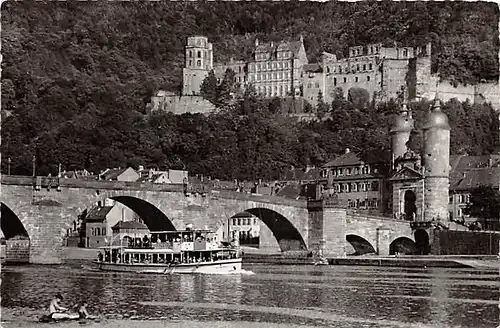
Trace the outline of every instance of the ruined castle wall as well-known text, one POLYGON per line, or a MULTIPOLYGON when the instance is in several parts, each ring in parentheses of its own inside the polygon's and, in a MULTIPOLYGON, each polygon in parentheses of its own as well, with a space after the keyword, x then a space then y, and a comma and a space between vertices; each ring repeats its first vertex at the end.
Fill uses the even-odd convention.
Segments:
POLYGON ((407 86, 407 76, 409 64, 409 60, 406 59, 402 60, 385 59, 383 63, 382 72, 383 70, 382 79, 382 89, 388 99, 392 98, 396 98, 399 92, 401 92, 401 88, 407 86))
POLYGON ((431 75, 431 60, 430 56, 426 57, 418 57, 416 60, 415 70, 416 70, 415 74, 416 82, 415 86, 416 90, 415 91, 415 97, 420 99, 424 95, 430 91, 431 75))
POLYGON ((500 111, 500 79, 498 83, 484 83, 476 85, 476 97, 475 102, 490 102, 493 108, 500 111))
POLYGON ((165 96, 160 99, 156 99, 155 101, 157 105, 153 111, 171 112, 175 114, 193 113, 197 113, 208 114, 215 111, 215 106, 207 100, 199 96, 165 96))

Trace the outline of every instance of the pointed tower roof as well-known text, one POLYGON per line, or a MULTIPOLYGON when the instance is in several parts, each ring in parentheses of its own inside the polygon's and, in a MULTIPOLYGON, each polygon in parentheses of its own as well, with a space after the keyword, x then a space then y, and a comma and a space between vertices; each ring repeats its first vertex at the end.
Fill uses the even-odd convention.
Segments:
POLYGON ((407 105, 408 99, 407 91, 405 88, 404 93, 404 98, 402 107, 399 115, 395 119, 392 126, 391 125, 390 133, 405 132, 411 132, 414 128, 414 121, 411 114, 411 110, 409 110, 407 105))
POLYGON ((450 126, 449 124, 447 115, 441 110, 441 105, 438 94, 436 93, 435 99, 430 111, 429 112, 423 128, 425 130, 433 128, 441 129, 450 130, 450 126))

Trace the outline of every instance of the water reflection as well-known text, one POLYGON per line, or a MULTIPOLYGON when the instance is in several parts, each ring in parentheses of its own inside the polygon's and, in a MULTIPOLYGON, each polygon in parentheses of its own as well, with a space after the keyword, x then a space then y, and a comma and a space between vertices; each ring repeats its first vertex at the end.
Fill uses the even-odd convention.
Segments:
POLYGON ((83 271, 79 263, 66 267, 8 266, 2 272, 2 294, 1 305, 6 308, 27 307, 35 309, 46 308, 55 291, 63 293, 66 304, 88 299, 91 311, 114 317, 125 317, 208 320, 212 319, 282 322, 320 326, 351 327, 367 326, 374 327, 400 327, 418 324, 440 327, 454 326, 469 327, 498 326, 498 274, 484 274, 471 270, 419 269, 415 270, 388 268, 352 267, 276 266, 254 265, 245 269, 254 271, 256 275, 140 275, 83 271), (163 302, 161 307, 144 302, 163 302))

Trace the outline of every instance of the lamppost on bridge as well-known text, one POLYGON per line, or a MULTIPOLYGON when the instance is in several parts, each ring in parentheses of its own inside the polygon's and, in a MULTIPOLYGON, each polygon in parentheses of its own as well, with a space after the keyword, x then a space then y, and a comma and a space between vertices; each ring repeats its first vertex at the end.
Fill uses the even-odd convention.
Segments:
POLYGON ((7 161, 8 165, 8 172, 7 172, 10 177, 10 171, 11 173, 10 169, 11 165, 11 158, 9 157, 7 161))
POLYGON ((36 177, 36 155, 33 155, 32 164, 32 176, 35 177, 36 177))

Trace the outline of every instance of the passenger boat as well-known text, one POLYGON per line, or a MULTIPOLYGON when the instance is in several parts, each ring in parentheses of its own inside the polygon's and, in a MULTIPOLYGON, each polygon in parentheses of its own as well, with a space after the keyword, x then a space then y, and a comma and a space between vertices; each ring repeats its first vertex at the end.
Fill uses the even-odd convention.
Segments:
POLYGON ((188 229, 180 231, 166 231, 152 232, 150 237, 138 238, 120 238, 120 244, 125 242, 129 245, 111 245, 102 247, 97 260, 92 261, 100 271, 148 273, 162 274, 189 273, 222 274, 240 273, 242 268, 242 260, 238 249, 225 242, 217 242, 213 232, 206 230, 195 230, 188 229))

